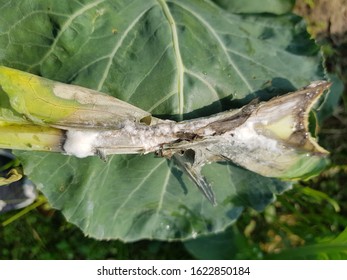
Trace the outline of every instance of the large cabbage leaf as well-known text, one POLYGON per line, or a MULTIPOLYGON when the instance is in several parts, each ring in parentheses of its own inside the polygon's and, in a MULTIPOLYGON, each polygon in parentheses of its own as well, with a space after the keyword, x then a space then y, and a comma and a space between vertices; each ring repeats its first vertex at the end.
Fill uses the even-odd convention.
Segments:
MULTIPOLYGON (((236 15, 222 9, 211 1, 189 0, 100 0, 96 1, 86 0, 57 1, 41 0, 19 1, 0 0, 0 58, 1 64, 34 73, 51 79, 80 85, 108 93, 161 117, 169 117, 178 120, 200 116, 243 105, 254 97, 267 98, 303 86, 322 77, 318 50, 315 44, 308 39, 303 22, 296 16, 288 14, 280 16, 264 15, 236 15)), ((210 164, 203 171, 214 187, 218 205, 213 208, 186 176, 179 171, 174 164, 153 155, 137 156, 112 156, 106 162, 94 157, 83 159, 48 153, 18 152, 26 173, 46 196, 53 207, 60 209, 69 221, 79 226, 85 234, 100 239, 119 239, 130 241, 146 238, 169 240, 191 238, 203 234, 222 231, 236 220, 246 205, 261 210, 274 199, 275 195, 287 189, 291 184, 263 177, 231 164, 210 164)))

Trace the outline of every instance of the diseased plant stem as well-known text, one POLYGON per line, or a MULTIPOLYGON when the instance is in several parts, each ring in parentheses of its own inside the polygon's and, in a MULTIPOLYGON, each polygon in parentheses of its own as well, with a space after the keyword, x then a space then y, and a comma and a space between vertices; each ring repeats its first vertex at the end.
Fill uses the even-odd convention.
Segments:
POLYGON ((317 174, 326 164, 327 151, 319 146, 308 130, 308 115, 314 104, 331 84, 325 81, 317 81, 302 89, 261 103, 253 102, 239 109, 227 111, 211 116, 178 122, 163 120, 153 117, 146 111, 107 95, 81 87, 59 83, 17 70, 0 66, 1 103, 0 120, 0 148, 46 151, 58 152, 77 157, 99 156, 106 161, 108 155, 119 154, 138 154, 155 153, 159 156, 175 160, 187 173, 208 199, 215 205, 215 200, 212 189, 206 180, 201 174, 201 170, 205 164, 221 161, 230 161, 240 166, 264 176, 285 179, 305 179, 317 174))
POLYGON ((66 139, 63 149, 65 153, 81 157, 93 155, 98 155, 105 159, 110 154, 148 153, 154 152, 159 156, 174 159, 187 173, 209 200, 215 205, 215 200, 212 189, 206 180, 201 174, 202 167, 207 163, 219 161, 231 161, 245 168, 265 176, 289 179, 300 177, 311 176, 312 171, 322 167, 322 161, 329 152, 319 146, 308 130, 308 115, 314 103, 331 84, 323 81, 314 83, 302 90, 261 103, 251 103, 240 109, 228 111, 207 117, 179 122, 156 120, 154 125, 147 125, 140 122, 124 121, 119 129, 98 131, 82 130, 69 130, 66 135, 66 139))

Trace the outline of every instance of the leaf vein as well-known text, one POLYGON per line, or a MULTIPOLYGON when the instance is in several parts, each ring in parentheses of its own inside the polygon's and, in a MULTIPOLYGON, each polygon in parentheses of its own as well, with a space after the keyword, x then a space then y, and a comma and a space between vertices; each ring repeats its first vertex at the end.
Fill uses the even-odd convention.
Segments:
POLYGON ((106 0, 97 0, 99 1, 92 2, 89 4, 84 6, 80 9, 79 9, 70 16, 68 18, 61 28, 61 29, 57 35, 51 46, 49 50, 38 62, 31 66, 31 68, 33 68, 38 65, 42 64, 49 56, 53 51, 57 44, 59 40, 64 33, 76 18, 80 16, 87 11, 97 6, 106 0))
POLYGON ((127 197, 123 202, 118 208, 116 212, 114 214, 112 219, 115 222, 120 213, 128 202, 130 201, 133 196, 143 185, 158 168, 164 163, 165 163, 165 160, 162 160, 155 166, 153 168, 141 181, 136 188, 135 188, 131 191, 127 197))
POLYGON ((141 78, 136 85, 133 91, 130 93, 125 101, 129 102, 129 101, 135 93, 136 91, 144 80, 146 79, 159 63, 160 61, 163 57, 167 51, 170 46, 171 45, 168 45, 159 56, 157 60, 155 62, 154 60, 153 66, 149 69, 148 70, 141 78))
POLYGON ((232 59, 228 53, 228 51, 217 32, 216 32, 208 22, 196 13, 180 3, 174 3, 176 4, 191 14, 203 24, 210 32, 215 38, 220 46, 226 57, 228 62, 233 68, 238 75, 244 83, 250 92, 254 92, 255 91, 251 85, 248 81, 246 77, 232 59))
POLYGON ((166 95, 162 98, 159 100, 148 109, 145 111, 151 112, 156 108, 166 101, 167 100, 176 94, 176 92, 174 91, 166 95))
POLYGON ((102 77, 97 87, 97 89, 99 92, 102 88, 107 78, 111 68, 113 60, 120 47, 121 47, 125 39, 131 30, 140 20, 152 7, 149 7, 149 8, 145 10, 136 17, 132 22, 125 30, 122 34, 122 35, 118 40, 115 46, 110 54, 109 53, 108 60, 109 60, 107 64, 102 77))
POLYGON ((178 34, 175 21, 165 0, 157 0, 163 11, 163 12, 167 19, 170 26, 172 37, 173 46, 175 54, 176 60, 178 79, 177 78, 178 96, 178 114, 181 119, 183 119, 184 107, 184 73, 185 71, 183 61, 181 56, 179 43, 178 34))
POLYGON ((194 77, 199 80, 208 87, 211 92, 216 97, 216 101, 217 99, 219 102, 220 97, 218 93, 212 85, 207 80, 202 77, 197 73, 191 70, 186 70, 186 73, 194 77))

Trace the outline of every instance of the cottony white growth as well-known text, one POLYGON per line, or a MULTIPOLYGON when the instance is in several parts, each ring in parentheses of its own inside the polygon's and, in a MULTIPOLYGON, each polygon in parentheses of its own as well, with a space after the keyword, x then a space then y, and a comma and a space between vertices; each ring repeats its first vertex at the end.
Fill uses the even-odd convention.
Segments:
POLYGON ((90 131, 69 130, 66 134, 66 139, 63 147, 65 152, 68 155, 72 155, 81 158, 94 155, 95 153, 95 146, 97 138, 99 134, 98 132, 92 131, 91 131, 90 131))

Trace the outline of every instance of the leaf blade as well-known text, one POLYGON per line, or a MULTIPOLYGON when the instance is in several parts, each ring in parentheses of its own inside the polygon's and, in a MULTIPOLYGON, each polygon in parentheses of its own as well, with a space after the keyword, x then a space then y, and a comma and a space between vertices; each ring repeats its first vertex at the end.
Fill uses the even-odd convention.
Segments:
MULTIPOLYGON (((183 81, 177 63, 170 25, 157 1, 100 1, 96 7, 89 1, 50 2, 41 0, 34 0, 32 6, 14 1, 3 11, 11 25, 1 22, 0 51, 2 64, 40 74, 48 78, 100 90, 157 115, 168 115, 173 118, 201 116, 242 105, 257 96, 265 98, 306 85, 311 81, 322 77, 319 71, 320 59, 312 42, 304 41, 311 53, 301 51, 295 37, 299 31, 304 29, 297 17, 289 15, 279 17, 269 16, 239 16, 224 11, 207 1, 164 1, 175 21, 180 52, 184 67, 183 81), (30 36, 26 35, 26 27, 31 31, 30 36)), ((254 174, 232 165, 213 164, 203 170, 214 186, 219 205, 214 208, 205 201, 187 178, 165 162, 150 155, 140 157, 124 156, 111 157, 106 164, 96 158, 79 159, 62 156, 37 153, 17 152, 25 166, 25 170, 49 199, 55 208, 61 209, 68 220, 80 226, 85 233, 99 239, 120 239, 131 241, 146 238, 169 239, 185 239, 212 232, 222 231, 236 220, 245 206, 251 206, 259 210, 274 199, 275 195, 291 185, 254 174), (119 211, 115 221, 111 222, 115 212, 119 211), (150 177, 141 185, 149 172, 150 177), (122 206, 128 195, 128 202, 122 206)))

